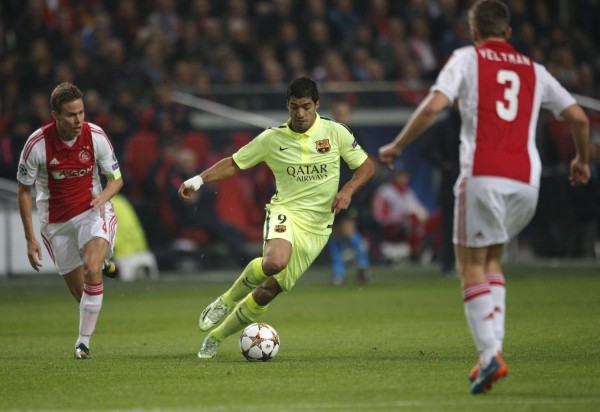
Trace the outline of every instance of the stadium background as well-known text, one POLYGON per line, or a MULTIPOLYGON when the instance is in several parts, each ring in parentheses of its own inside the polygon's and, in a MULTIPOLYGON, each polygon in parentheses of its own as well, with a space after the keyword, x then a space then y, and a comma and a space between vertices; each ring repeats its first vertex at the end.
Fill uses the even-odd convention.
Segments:
MULTIPOLYGON (((286 121, 284 93, 288 81, 301 74, 315 78, 322 92, 321 115, 329 115, 333 102, 346 99, 354 108, 352 129, 361 136, 369 153, 375 154, 378 147, 395 136, 454 48, 471 43, 465 14, 472 1, 294 0, 253 1, 165 0, 149 1, 3 0, 0 4, 0 143, 1 213, 14 209, 14 181, 18 156, 28 134, 50 120, 48 94, 58 82, 72 81, 85 91, 86 119, 103 127, 115 146, 125 178, 124 193, 136 208, 156 254, 171 250, 181 233, 172 233, 160 173, 174 164, 177 152, 188 146, 196 151, 199 170, 246 141, 265 127, 286 121)), ((513 47, 544 64, 587 109, 592 121, 593 181, 587 187, 574 190, 567 185, 568 165, 572 152, 568 128, 547 113, 541 116, 538 141, 543 161, 543 179, 537 216, 518 241, 521 256, 599 258, 598 220, 600 215, 600 186, 597 167, 600 124, 598 109, 600 61, 598 57, 600 5, 592 1, 511 1, 507 2, 512 11, 513 47)), ((225 213, 218 217, 238 226, 250 244, 256 240, 256 225, 262 218, 246 212, 259 209, 269 195, 270 185, 260 168, 218 188, 216 201, 225 213)), ((439 207, 440 172, 427 159, 427 141, 447 138, 439 127, 404 153, 400 162, 411 171, 413 187, 431 211, 439 207)), ((210 246, 215 240, 203 238, 195 240, 210 246)))

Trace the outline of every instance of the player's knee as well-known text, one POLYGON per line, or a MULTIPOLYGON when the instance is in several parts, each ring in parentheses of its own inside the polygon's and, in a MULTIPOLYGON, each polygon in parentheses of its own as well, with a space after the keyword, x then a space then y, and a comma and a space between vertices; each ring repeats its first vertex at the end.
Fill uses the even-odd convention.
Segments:
POLYGON ((84 278, 86 282, 98 282, 102 280, 102 276, 103 262, 95 262, 90 259, 84 259, 84 263, 83 267, 84 271, 84 278))
POLYGON ((288 263, 288 259, 283 257, 272 257, 268 258, 263 258, 263 271, 266 275, 271 276, 276 274, 280 272, 285 269, 288 263))

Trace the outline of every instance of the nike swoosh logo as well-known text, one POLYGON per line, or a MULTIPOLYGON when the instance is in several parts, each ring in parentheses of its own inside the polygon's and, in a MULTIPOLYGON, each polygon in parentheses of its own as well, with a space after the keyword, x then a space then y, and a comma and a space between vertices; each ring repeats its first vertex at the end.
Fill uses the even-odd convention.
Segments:
POLYGON ((289 149, 291 147, 280 147, 279 150, 282 151, 289 149))

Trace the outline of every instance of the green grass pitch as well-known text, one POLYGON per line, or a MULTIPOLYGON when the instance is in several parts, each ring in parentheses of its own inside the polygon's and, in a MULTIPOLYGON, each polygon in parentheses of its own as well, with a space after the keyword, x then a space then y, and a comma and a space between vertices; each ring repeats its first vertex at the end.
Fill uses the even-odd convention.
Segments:
POLYGON ((0 281, 0 410, 76 410, 347 411, 600 411, 600 265, 588 263, 564 263, 505 266, 508 289, 507 333, 504 352, 511 373, 488 394, 471 396, 466 376, 477 357, 464 317, 459 282, 442 278, 437 267, 385 266, 374 268, 372 281, 364 287, 356 285, 352 277, 339 289, 327 285, 329 267, 317 266, 305 274, 293 291, 277 298, 261 320, 274 326, 281 336, 281 349, 276 359, 266 363, 248 363, 239 352, 236 335, 224 342, 216 359, 200 362, 195 355, 205 335, 197 329, 197 319, 203 308, 227 288, 237 275, 234 271, 162 276, 160 280, 125 283, 106 279, 103 309, 91 345, 93 360, 81 361, 72 360, 72 350, 77 333, 78 309, 58 275, 0 281))

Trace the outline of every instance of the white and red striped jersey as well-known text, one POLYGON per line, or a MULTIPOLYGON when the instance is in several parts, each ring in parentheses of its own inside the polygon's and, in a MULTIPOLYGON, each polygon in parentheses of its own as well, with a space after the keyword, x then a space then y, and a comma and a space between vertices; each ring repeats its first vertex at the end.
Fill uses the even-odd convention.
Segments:
POLYGON ((565 108, 576 103, 574 99, 543 66, 516 52, 509 43, 491 39, 477 47, 469 46, 455 50, 438 77, 432 89, 441 92, 453 102, 457 98, 462 120, 460 152, 461 177, 480 176, 492 176, 509 178, 539 187, 541 163, 535 140, 536 128, 540 107, 548 109, 557 117, 565 108))
POLYGON ((55 121, 35 131, 28 139, 21 154, 17 178, 19 182, 25 185, 35 185, 37 193, 36 202, 41 223, 66 222, 75 216, 91 208, 91 188, 98 194, 102 189, 99 173, 116 179, 120 177, 119 165, 110 142, 103 130, 92 123, 84 122, 79 136, 68 142, 62 141, 59 137, 55 121))

